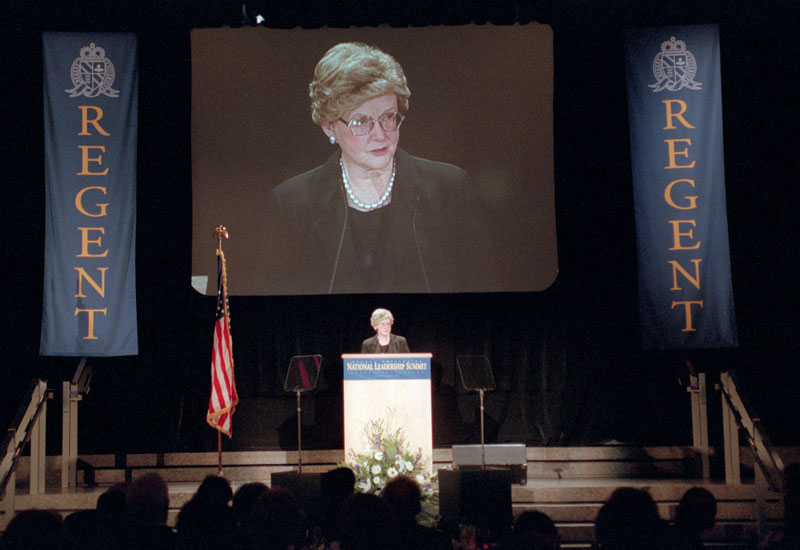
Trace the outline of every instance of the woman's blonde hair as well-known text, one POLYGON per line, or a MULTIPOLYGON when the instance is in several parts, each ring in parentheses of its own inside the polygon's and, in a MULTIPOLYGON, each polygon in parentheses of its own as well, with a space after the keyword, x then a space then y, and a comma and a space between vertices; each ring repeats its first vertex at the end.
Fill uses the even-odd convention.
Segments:
POLYGON ((392 313, 388 309, 378 308, 372 312, 371 316, 370 321, 372 327, 376 327, 380 322, 388 318, 393 324, 394 320, 392 313))
POLYGON ((313 80, 309 85, 309 94, 311 101, 312 120, 318 125, 338 120, 344 112, 354 109, 364 101, 388 94, 396 94, 398 101, 398 109, 402 112, 407 110, 410 93, 402 67, 393 57, 377 48, 366 44, 354 42, 339 43, 329 49, 316 66, 313 80))

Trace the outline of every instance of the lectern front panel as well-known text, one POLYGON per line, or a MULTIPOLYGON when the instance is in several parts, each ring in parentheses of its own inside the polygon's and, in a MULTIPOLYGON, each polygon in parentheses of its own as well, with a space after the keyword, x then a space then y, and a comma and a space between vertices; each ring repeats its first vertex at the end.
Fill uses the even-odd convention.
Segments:
POLYGON ((430 369, 431 354, 343 354, 344 365, 344 446, 345 456, 349 457, 350 451, 361 453, 373 443, 369 439, 369 426, 372 421, 382 421, 387 433, 401 428, 406 440, 414 450, 420 448, 429 473, 432 468, 432 415, 430 369))

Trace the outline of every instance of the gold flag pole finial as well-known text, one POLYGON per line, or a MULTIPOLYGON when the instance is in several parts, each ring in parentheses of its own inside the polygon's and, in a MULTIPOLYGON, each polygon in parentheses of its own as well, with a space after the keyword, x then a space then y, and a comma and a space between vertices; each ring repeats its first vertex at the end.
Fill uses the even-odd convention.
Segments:
POLYGON ((229 238, 229 233, 225 226, 220 225, 215 228, 214 235, 218 242, 218 249, 222 249, 222 238, 224 237, 225 239, 229 238))

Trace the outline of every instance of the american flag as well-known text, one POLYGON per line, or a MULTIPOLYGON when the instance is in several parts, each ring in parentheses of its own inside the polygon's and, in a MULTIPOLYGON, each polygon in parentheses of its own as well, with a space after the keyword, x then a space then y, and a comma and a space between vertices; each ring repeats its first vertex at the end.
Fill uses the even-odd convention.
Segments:
POLYGON ((216 315, 211 366, 211 393, 207 417, 208 424, 231 438, 232 432, 232 416, 238 401, 234 378, 234 369, 227 291, 225 261, 224 255, 221 248, 217 250, 218 262, 218 286, 216 315))

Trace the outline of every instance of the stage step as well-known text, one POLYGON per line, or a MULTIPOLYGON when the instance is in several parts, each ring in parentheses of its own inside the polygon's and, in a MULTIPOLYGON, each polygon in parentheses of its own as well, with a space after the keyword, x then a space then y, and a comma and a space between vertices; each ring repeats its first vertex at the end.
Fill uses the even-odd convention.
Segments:
MULTIPOLYGON (((512 505, 515 516, 526 510, 539 510, 549 515, 557 524, 565 548, 588 548, 593 540, 594 520, 600 508, 616 488, 626 486, 646 488, 657 502, 662 518, 671 519, 681 495, 692 486, 705 486, 718 500, 718 522, 710 536, 710 548, 730 550, 747 548, 756 539, 758 510, 757 490, 754 484, 728 485, 697 480, 697 455, 690 447, 655 447, 649 448, 613 445, 593 447, 527 448, 527 483, 512 485, 512 505)), ((29 475, 27 457, 22 458, 17 470, 16 508, 20 510, 32 508, 46 508, 56 510, 65 515, 75 511, 94 507, 98 496, 113 483, 129 480, 148 472, 157 472, 167 481, 170 489, 170 524, 174 525, 180 508, 189 500, 205 476, 217 474, 217 453, 178 453, 174 454, 140 454, 117 457, 110 455, 89 455, 80 457, 77 486, 61 493, 61 457, 48 457, 46 466, 47 492, 41 495, 26 495, 29 475)), ((222 474, 231 481, 235 488, 250 481, 261 481, 271 485, 272 473, 297 469, 298 455, 297 451, 249 451, 224 453, 222 474)), ((303 472, 325 472, 344 460, 344 451, 340 450, 305 450, 302 455, 303 472)), ((782 502, 779 494, 769 494, 762 507, 769 527, 778 526, 782 519, 782 502)), ((434 449, 434 470, 452 466, 452 449, 434 449)), ((788 464, 800 456, 797 449, 781 450, 788 464)), ((742 448, 743 473, 753 466, 747 459, 749 453, 742 448)), ((0 526, 5 522, 0 511, 0 526)))
MULTIPOLYGON (((527 464, 527 476, 529 480, 544 479, 603 478, 620 479, 697 479, 701 477, 699 457, 696 451, 690 447, 643 447, 616 445, 605 445, 590 447, 530 447, 526 448, 527 464)), ((112 455, 83 455, 79 457, 78 472, 78 485, 111 484, 148 471, 158 471, 169 481, 199 481, 207 475, 217 472, 217 453, 178 453, 160 454, 150 453, 116 457, 112 455)), ((228 452, 223 454, 223 471, 232 481, 264 480, 273 472, 298 466, 298 451, 267 451, 228 452)), ((344 450, 309 450, 302 453, 303 467, 309 471, 318 471, 344 461, 344 450)), ((47 486, 59 486, 61 471, 60 456, 49 456, 47 460, 47 486)), ((434 469, 450 465, 452 461, 452 449, 434 449, 434 469)), ((27 486, 29 465, 28 457, 21 457, 17 472, 19 486, 27 486)), ((741 452, 744 478, 752 474, 752 461, 748 462, 749 452, 743 448, 741 452)), ((788 455, 797 455, 796 449, 786 450, 788 455)))
POLYGON ((527 447, 528 478, 619 478, 652 479, 666 478, 673 479, 692 479, 702 477, 698 452, 689 447, 638 447, 619 445, 606 445, 594 447, 527 447))

